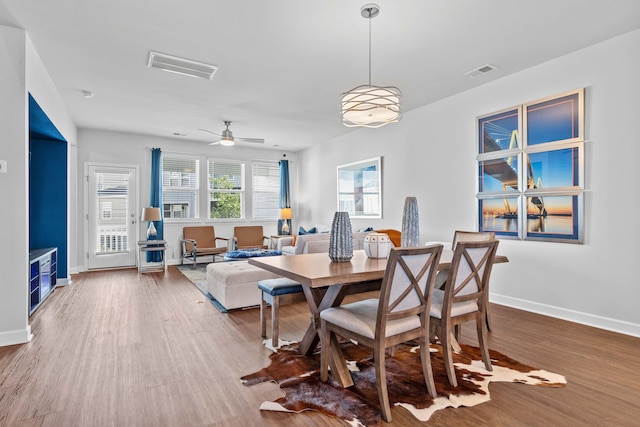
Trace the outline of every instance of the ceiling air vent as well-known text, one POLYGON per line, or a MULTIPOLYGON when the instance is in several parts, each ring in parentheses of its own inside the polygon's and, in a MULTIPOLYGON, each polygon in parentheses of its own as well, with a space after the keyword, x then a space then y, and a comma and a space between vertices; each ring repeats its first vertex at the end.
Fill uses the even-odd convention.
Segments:
POLYGON ((464 74, 472 78, 485 74, 497 69, 498 68, 494 66, 489 64, 487 64, 478 68, 465 73, 464 74))
POLYGON ((202 78, 211 80, 218 68, 217 66, 194 61, 151 51, 149 53, 148 68, 156 68, 170 72, 189 76, 202 78))

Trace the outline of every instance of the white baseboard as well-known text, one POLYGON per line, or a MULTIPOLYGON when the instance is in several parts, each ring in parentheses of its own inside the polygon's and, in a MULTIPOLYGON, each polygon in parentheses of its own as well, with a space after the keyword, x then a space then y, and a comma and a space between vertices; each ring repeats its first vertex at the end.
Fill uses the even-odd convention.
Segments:
POLYGON ((502 295, 498 295, 490 293, 490 302, 544 315, 569 321, 606 330, 624 334, 636 337, 640 337, 640 325, 628 322, 563 308, 502 295))
POLYGON ((71 267, 70 270, 70 274, 78 274, 84 272, 85 272, 88 270, 86 266, 82 265, 83 266, 79 266, 71 267))
POLYGON ((71 284, 72 282, 71 278, 70 277, 66 277, 64 278, 57 278, 56 285, 57 286, 66 286, 71 284))
MULTIPOLYGON (((84 266, 77 266, 70 268, 70 274, 77 274, 89 271, 88 267, 83 265, 84 266)), ((166 264, 169 265, 179 265, 181 260, 179 259, 167 259, 166 264)))
POLYGON ((0 347, 13 345, 26 343, 31 341, 32 337, 30 325, 27 325, 25 329, 11 331, 1 332, 0 335, 0 347))

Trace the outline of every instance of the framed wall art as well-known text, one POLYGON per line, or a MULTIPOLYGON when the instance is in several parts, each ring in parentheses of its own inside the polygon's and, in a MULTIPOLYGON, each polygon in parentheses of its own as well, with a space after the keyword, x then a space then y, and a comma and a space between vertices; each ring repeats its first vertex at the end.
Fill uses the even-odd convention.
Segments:
POLYGON ((583 242, 584 106, 584 89, 581 88, 477 118, 478 152, 477 159, 478 175, 478 230, 483 231, 492 231, 500 236, 530 240, 542 240, 579 243, 583 242))
POLYGON ((382 218, 382 157, 377 157, 343 165, 337 166, 337 175, 338 193, 337 203, 338 211, 344 211, 348 212, 350 218, 382 218))

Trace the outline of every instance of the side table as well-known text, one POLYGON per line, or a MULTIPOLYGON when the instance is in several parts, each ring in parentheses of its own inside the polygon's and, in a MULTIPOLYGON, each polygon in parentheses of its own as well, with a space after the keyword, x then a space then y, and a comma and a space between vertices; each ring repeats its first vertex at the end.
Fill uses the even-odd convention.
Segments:
POLYGON ((142 241, 138 241, 139 250, 138 251, 138 272, 140 273, 156 271, 165 271, 166 267, 165 252, 167 247, 165 240, 146 240, 142 241), (159 252, 161 260, 158 262, 146 262, 146 254, 150 252, 159 252))
POLYGON ((277 249, 278 239, 286 237, 291 237, 291 235, 289 234, 287 235, 272 235, 270 236, 269 245, 269 249, 273 249, 271 250, 277 249))

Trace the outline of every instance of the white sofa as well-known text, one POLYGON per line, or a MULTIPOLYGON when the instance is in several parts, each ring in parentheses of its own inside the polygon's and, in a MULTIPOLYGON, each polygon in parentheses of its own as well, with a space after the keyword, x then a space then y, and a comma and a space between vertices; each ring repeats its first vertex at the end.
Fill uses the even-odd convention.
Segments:
MULTIPOLYGON (((329 253, 330 233, 314 233, 296 236, 295 246, 293 243, 293 237, 287 237, 279 238, 277 244, 277 249, 282 251, 283 255, 291 255, 311 253, 329 253)), ((368 232, 352 232, 354 250, 360 250, 364 248, 364 240, 368 232)))

